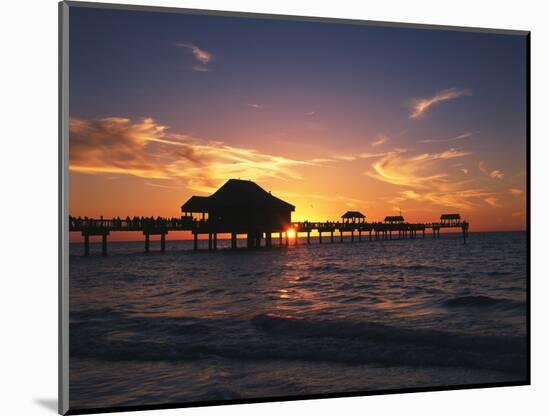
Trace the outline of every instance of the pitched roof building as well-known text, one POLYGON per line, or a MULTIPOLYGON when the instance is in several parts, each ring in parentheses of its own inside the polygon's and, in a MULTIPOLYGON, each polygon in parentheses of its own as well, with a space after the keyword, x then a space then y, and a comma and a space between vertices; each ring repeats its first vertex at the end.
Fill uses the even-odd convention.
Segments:
POLYGON ((185 216, 194 213, 203 214, 204 220, 213 225, 219 230, 223 230, 227 232, 246 232, 254 230, 261 231, 278 231, 285 230, 290 226, 291 218, 291 213, 295 210, 294 206, 274 196, 252 181, 234 179, 230 179, 220 188, 210 196, 193 196, 180 207, 185 216))
POLYGON ((348 211, 341 216, 341 217, 344 221, 345 220, 353 222, 356 222, 356 220, 362 221, 366 218, 365 215, 360 212, 356 211, 348 211))
POLYGON ((390 223, 403 223, 404 221, 404 217, 401 215, 397 216, 386 216, 384 220, 385 222, 390 223))
POLYGON ((442 224, 447 225, 455 225, 459 223, 460 223, 461 218, 460 214, 454 213, 456 214, 442 214, 440 218, 442 224))

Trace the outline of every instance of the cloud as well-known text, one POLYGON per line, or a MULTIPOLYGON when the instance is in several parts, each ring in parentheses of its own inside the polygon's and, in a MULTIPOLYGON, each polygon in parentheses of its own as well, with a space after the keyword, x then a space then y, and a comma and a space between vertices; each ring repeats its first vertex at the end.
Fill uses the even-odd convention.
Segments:
POLYGON ((444 143, 449 142, 466 139, 470 138, 475 134, 479 132, 468 132, 463 134, 456 136, 450 138, 437 140, 433 139, 420 140, 419 143, 444 143))
POLYGON ((203 66, 194 66, 191 68, 195 71, 200 72, 211 72, 211 69, 208 68, 203 66))
POLYGON ((199 62, 204 65, 210 63, 213 59, 213 54, 204 50, 193 44, 187 43, 175 43, 175 47, 185 48, 191 51, 194 58, 199 62))
POLYGON ((466 168, 462 168, 460 169, 462 173, 467 174, 469 173, 469 170, 466 168))
POLYGON ((383 136, 382 136, 375 141, 371 143, 371 146, 376 147, 377 147, 383 144, 388 140, 387 137, 383 136))
POLYGON ((515 188, 510 188, 509 191, 512 195, 514 195, 518 196, 523 195, 523 190, 515 188))
POLYGON ((313 163, 325 163, 334 162, 335 160, 331 158, 315 158, 308 160, 313 163))
POLYGON ((341 201, 347 205, 350 206, 350 205, 357 206, 358 204, 365 205, 365 202, 362 200, 342 195, 318 194, 297 193, 293 193, 282 191, 278 192, 278 196, 297 199, 303 198, 301 199, 309 200, 314 199, 324 201, 329 201, 331 202, 336 200, 341 201))
POLYGON ((449 172, 448 161, 468 156, 470 152, 451 148, 441 152, 415 154, 410 151, 390 152, 372 163, 370 170, 366 171, 365 175, 387 183, 406 188, 398 191, 396 196, 387 200, 391 203, 396 204, 406 201, 413 201, 463 209, 471 208, 478 202, 491 197, 495 194, 470 185, 471 181, 458 180, 450 177, 449 172))
POLYGON ((364 159, 377 158, 385 156, 389 154, 389 152, 373 153, 368 152, 364 153, 360 153, 359 156, 360 158, 364 159))
POLYGON ((336 155, 332 157, 335 159, 345 161, 352 161, 356 160, 356 158, 355 156, 343 155, 336 155))
POLYGON ((259 109, 263 108, 263 105, 260 104, 250 103, 246 105, 252 108, 259 109))
POLYGON ((489 205, 495 207, 501 207, 501 205, 496 197, 488 197, 483 200, 489 205))
POLYGON ((500 180, 504 178, 504 174, 499 170, 494 170, 489 173, 489 176, 493 178, 500 179, 500 180))
POLYGON ((478 167, 481 172, 491 177, 491 178, 496 179, 502 180, 504 177, 504 173, 501 171, 497 169, 491 170, 488 169, 484 161, 482 160, 478 162, 478 167))
POLYGON ((470 91, 466 89, 449 88, 449 89, 444 90, 437 92, 434 96, 426 98, 417 98, 412 101, 412 110, 409 116, 410 119, 418 119, 422 118, 429 109, 433 106, 449 100, 455 99, 463 96, 467 96, 472 95, 470 91))
POLYGON ((428 153, 413 155, 396 152, 390 152, 385 156, 377 161, 371 166, 372 170, 367 172, 367 175, 382 181, 397 185, 413 187, 423 187, 433 183, 443 181, 449 175, 445 172, 433 172, 434 165, 438 162, 444 160, 457 158, 470 155, 470 152, 458 150, 452 148, 442 152, 428 153))
POLYGON ((396 204, 400 204, 406 201, 411 201, 420 202, 424 204, 433 204, 446 207, 450 207, 460 209, 472 209, 476 204, 477 199, 490 197, 491 193, 478 188, 466 189, 462 188, 463 183, 452 184, 448 183, 443 187, 437 186, 433 187, 428 190, 406 190, 398 192, 398 196, 388 200, 389 203, 396 204))
POLYGON ((149 182, 154 179, 166 181, 163 185, 184 184, 193 189, 206 192, 213 190, 230 177, 255 180, 270 177, 287 181, 301 179, 300 175, 295 172, 294 168, 301 165, 314 165, 309 162, 261 153, 253 149, 231 146, 219 141, 210 141, 182 134, 169 133, 169 129, 150 118, 135 121, 120 117, 86 120, 88 119, 70 118, 70 170, 86 174, 122 174, 147 179, 149 182))
POLYGON ((312 116, 316 115, 316 112, 314 111, 310 111, 305 114, 308 116, 312 116))

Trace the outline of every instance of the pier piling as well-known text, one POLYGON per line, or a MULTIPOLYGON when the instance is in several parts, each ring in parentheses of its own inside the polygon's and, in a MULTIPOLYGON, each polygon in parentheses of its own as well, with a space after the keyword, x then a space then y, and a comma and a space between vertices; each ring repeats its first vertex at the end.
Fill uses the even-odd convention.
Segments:
POLYGON ((424 239, 431 228, 432 238, 440 238, 441 228, 458 228, 462 233, 463 242, 466 243, 469 229, 469 223, 460 219, 460 214, 443 214, 440 222, 422 223, 405 223, 402 217, 389 217, 383 222, 368 223, 364 221, 286 222, 277 225, 269 224, 237 227, 208 219, 200 220, 185 214, 181 219, 145 218, 138 218, 122 220, 118 218, 112 220, 80 218, 70 217, 69 228, 70 232, 80 232, 83 238, 84 256, 89 256, 91 248, 90 236, 101 236, 101 253, 106 256, 109 232, 132 231, 142 231, 145 239, 145 253, 150 252, 150 235, 160 235, 160 252, 166 252, 166 236, 169 231, 190 231, 193 237, 193 251, 199 251, 199 234, 208 235, 208 250, 218 250, 218 234, 230 235, 232 249, 238 249, 238 236, 246 233, 246 247, 250 249, 262 247, 262 239, 266 238, 264 248, 273 248, 273 233, 278 234, 279 246, 289 245, 289 230, 294 238, 294 245, 299 245, 299 232, 306 233, 307 245, 311 244, 311 232, 318 232, 319 244, 323 244, 323 233, 330 233, 330 243, 334 243, 335 231, 340 234, 340 243, 344 243, 344 233, 349 233, 351 243, 356 241, 355 235, 357 231, 359 243, 365 240, 364 233, 369 232, 368 240, 418 239, 420 231, 424 239), (258 231, 266 228, 270 231, 258 231), (394 238, 394 231, 398 235, 394 238))
POLYGON ((84 234, 84 254, 85 256, 89 256, 90 252, 89 234, 84 234))
POLYGON ((102 255, 105 256, 107 255, 107 234, 103 234, 102 237, 102 255))

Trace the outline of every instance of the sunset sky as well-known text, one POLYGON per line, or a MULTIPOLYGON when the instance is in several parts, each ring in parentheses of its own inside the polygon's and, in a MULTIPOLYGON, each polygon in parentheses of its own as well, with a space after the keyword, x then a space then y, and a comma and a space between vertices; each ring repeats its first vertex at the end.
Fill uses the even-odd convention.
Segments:
POLYGON ((250 179, 296 207, 292 220, 334 220, 347 210, 360 210, 371 222, 402 211, 408 221, 433 221, 443 213, 458 212, 471 222, 471 231, 526 229, 526 37, 518 36, 275 20, 107 10, 70 7, 70 214, 79 217, 180 216, 180 206, 192 195, 209 195, 230 178, 250 179))

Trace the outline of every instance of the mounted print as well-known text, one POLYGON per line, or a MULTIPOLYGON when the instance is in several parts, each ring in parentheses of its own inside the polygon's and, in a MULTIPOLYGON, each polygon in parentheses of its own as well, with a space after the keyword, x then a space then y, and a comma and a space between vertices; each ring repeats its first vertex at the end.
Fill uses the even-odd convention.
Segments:
POLYGON ((60 17, 60 413, 87 413, 529 384, 529 32, 70 2, 61 2, 60 17))

